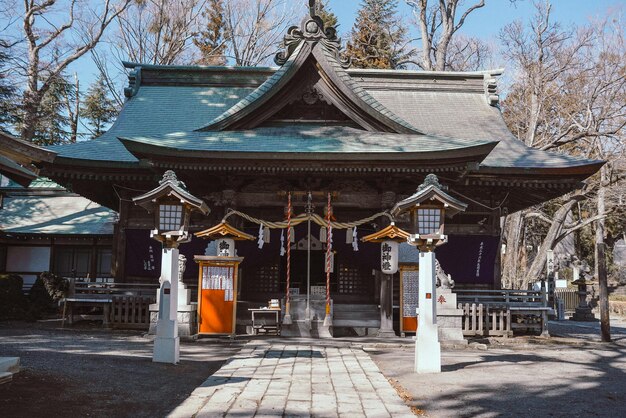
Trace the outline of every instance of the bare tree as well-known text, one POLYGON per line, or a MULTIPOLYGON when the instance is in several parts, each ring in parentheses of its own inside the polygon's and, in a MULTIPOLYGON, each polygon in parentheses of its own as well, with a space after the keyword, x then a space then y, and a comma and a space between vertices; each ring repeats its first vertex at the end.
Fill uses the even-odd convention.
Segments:
POLYGON ((187 64, 192 62, 192 39, 199 29, 199 21, 202 11, 208 0, 142 0, 133 4, 120 14, 118 30, 112 38, 117 56, 120 61, 129 60, 133 62, 158 65, 187 64))
POLYGON ((300 5, 287 0, 231 0, 225 3, 224 8, 225 37, 228 44, 226 55, 238 66, 254 66, 267 63, 277 50, 287 27, 292 22, 297 10, 301 9, 300 5))
POLYGON ((503 281, 523 287, 540 277, 546 262, 547 250, 552 249, 567 235, 596 223, 596 242, 602 242, 604 220, 611 215, 605 204, 607 190, 618 181, 609 174, 614 156, 623 152, 624 128, 626 121, 626 68, 622 58, 625 54, 621 23, 614 23, 613 31, 606 23, 594 23, 581 28, 565 30, 550 20, 551 8, 549 2, 535 4, 537 12, 528 27, 518 22, 509 25, 500 33, 505 55, 516 65, 517 76, 503 104, 505 118, 512 131, 529 146, 544 149, 561 149, 587 157, 609 159, 609 164, 581 190, 566 196, 555 210, 549 211, 542 207, 509 216, 506 222, 505 237, 507 249, 503 263, 503 281), (524 252, 523 237, 528 235, 529 219, 536 219, 545 223, 547 230, 541 234, 541 243, 526 271, 524 264, 524 252), (595 208, 577 213, 575 223, 567 224, 568 214, 589 198, 595 198, 595 208))
POLYGON ((31 140, 34 135, 38 110, 45 94, 50 88, 52 81, 58 76, 72 63, 94 48, 98 43, 107 28, 128 6, 132 0, 103 0, 98 8, 77 7, 78 0, 70 0, 65 2, 54 0, 24 0, 24 14, 21 20, 26 47, 26 59, 15 63, 22 68, 26 81, 21 109, 22 114, 21 137, 25 140, 31 140))
POLYGON ((478 1, 466 9, 457 20, 457 11, 463 0, 439 0, 431 4, 426 0, 404 0, 412 9, 420 31, 422 48, 421 57, 417 65, 425 70, 434 70, 443 71, 448 69, 449 63, 448 56, 454 35, 463 25, 468 16, 476 10, 485 6, 485 0, 478 1))

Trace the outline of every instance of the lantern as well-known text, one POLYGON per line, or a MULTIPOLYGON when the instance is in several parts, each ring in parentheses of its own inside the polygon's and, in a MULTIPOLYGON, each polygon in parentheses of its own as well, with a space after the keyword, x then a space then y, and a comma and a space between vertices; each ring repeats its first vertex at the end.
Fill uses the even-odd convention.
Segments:
POLYGON ((390 240, 386 240, 381 243, 381 269, 382 273, 387 274, 395 274, 398 270, 398 250, 399 246, 398 242, 390 240))
POLYGON ((133 202, 149 211, 154 213, 154 228, 151 232, 151 237, 164 243, 166 247, 176 248, 181 243, 188 242, 190 238, 188 231, 190 216, 192 211, 198 211, 206 215, 210 210, 203 201, 190 194, 185 188, 185 184, 178 180, 175 173, 169 169, 164 175, 157 188, 143 195, 133 198, 133 202))
POLYGON ((443 188, 434 174, 429 174, 422 185, 420 185, 415 194, 396 204, 391 212, 395 216, 408 212, 410 216, 410 235, 408 239, 409 243, 417 246, 422 250, 430 251, 436 246, 445 243, 447 238, 444 234, 444 216, 451 216, 466 209, 467 205, 444 192, 443 188))
POLYGON ((179 298, 179 291, 186 292, 185 286, 179 281, 180 263, 178 244, 190 241, 188 232, 189 220, 192 211, 198 211, 206 215, 210 210, 203 201, 190 194, 185 188, 184 183, 180 182, 173 171, 166 171, 158 187, 144 194, 133 199, 134 203, 143 207, 154 214, 154 228, 151 232, 151 237, 163 243, 161 266, 160 286, 157 297, 159 309, 155 342, 153 352, 153 361, 176 364, 179 360, 179 350, 178 321, 177 317, 179 298))

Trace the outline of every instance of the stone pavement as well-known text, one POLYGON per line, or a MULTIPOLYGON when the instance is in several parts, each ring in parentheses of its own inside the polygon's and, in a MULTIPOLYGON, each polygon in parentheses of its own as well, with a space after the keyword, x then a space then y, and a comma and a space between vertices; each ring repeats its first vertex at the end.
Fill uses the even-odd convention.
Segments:
POLYGON ((333 417, 337 416, 356 417, 413 417, 413 414, 367 354, 362 349, 346 346, 327 344, 263 341, 255 340, 250 342, 235 356, 192 393, 190 397, 171 413, 170 417, 215 417, 219 416, 256 417, 296 416, 333 417))

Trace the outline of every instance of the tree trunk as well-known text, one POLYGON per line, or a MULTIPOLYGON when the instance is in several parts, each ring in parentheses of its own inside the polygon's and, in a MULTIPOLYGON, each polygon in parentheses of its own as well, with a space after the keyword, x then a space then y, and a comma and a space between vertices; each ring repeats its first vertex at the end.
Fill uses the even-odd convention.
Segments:
POLYGON ((506 217, 503 233, 506 246, 505 252, 501 267, 502 275, 502 287, 507 288, 516 288, 519 283, 518 277, 520 270, 520 245, 522 244, 521 233, 523 225, 523 218, 521 212, 517 212, 506 217))
POLYGON ((579 200, 576 195, 571 198, 571 199, 564 203, 562 207, 557 210, 553 217, 553 221, 549 229, 547 234, 540 247, 537 254, 524 278, 524 283, 527 287, 528 284, 539 280, 544 269, 547 259, 547 254, 548 250, 553 250, 557 243, 557 239, 560 235, 568 215, 579 200))

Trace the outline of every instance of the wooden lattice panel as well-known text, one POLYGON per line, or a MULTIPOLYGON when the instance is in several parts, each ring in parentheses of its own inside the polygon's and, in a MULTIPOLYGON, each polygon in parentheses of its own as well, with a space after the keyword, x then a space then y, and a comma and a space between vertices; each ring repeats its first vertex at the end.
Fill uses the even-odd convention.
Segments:
POLYGON ((359 268, 347 265, 340 264, 339 268, 338 283, 338 293, 349 295, 368 295, 370 292, 370 288, 367 282, 368 278, 359 268))
POLYGON ((280 281, 279 268, 278 264, 269 264, 271 265, 260 266, 255 268, 251 278, 247 282, 252 293, 256 292, 271 293, 280 291, 280 281))

